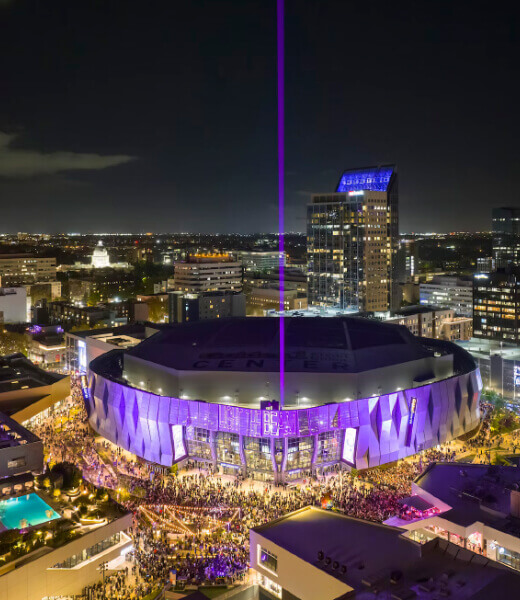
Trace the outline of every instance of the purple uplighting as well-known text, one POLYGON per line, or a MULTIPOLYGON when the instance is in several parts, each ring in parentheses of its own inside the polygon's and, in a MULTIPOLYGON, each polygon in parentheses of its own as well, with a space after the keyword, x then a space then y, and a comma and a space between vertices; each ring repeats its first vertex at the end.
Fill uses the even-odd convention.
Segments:
MULTIPOLYGON (((103 375, 91 372, 91 392, 85 402, 90 424, 103 437, 149 461, 169 466, 186 456, 185 440, 186 429, 195 427, 212 432, 218 437, 225 433, 235 434, 242 450, 246 438, 264 438, 268 439, 301 438, 311 439, 316 453, 321 433, 356 429, 351 465, 357 468, 366 468, 394 461, 446 442, 474 428, 480 420, 479 399, 481 386, 478 369, 434 383, 373 397, 290 410, 265 410, 156 395, 107 379, 103 375)), ((245 464, 244 452, 240 450, 241 463, 245 464)))
POLYGON ((284 0, 277 0, 277 102, 278 124, 278 183, 279 227, 279 287, 280 291, 279 300, 280 317, 279 338, 279 350, 280 396, 280 406, 284 406, 285 386, 285 326, 283 312, 285 307, 284 298, 285 283, 284 262, 284 150, 284 0))

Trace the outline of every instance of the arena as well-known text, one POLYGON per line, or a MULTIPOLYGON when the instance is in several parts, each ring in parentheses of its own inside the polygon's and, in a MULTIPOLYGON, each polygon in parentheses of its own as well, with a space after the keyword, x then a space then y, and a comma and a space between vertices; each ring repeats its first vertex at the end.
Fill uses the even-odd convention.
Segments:
POLYGON ((305 477, 307 473, 321 474, 341 466, 360 469, 388 463, 453 439, 476 428, 480 421, 479 398, 482 385, 479 372, 470 354, 450 342, 415 337, 404 327, 355 317, 293 318, 285 320, 285 373, 280 387, 279 358, 279 318, 237 318, 170 325, 129 350, 114 350, 91 361, 87 384, 83 391, 90 424, 96 432, 119 446, 152 463, 168 466, 190 459, 211 464, 223 474, 242 474, 264 481, 287 482, 305 477))

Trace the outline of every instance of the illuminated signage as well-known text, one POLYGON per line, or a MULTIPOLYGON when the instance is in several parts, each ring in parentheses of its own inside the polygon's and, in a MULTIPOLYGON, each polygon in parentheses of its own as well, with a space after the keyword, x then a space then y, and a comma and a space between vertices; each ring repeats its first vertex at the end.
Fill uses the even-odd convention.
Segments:
POLYGON ((81 340, 77 342, 78 354, 78 366, 80 372, 85 373, 87 368, 87 360, 86 343, 81 340))
POLYGON ((515 387, 518 386, 520 386, 520 367, 519 365, 515 365, 514 368, 514 383, 515 387))
POLYGON ((182 425, 173 425, 172 428, 173 439, 174 449, 174 460, 177 461, 186 456, 187 453, 186 450, 183 437, 182 425))
POLYGON ((280 428, 279 423, 279 411, 271 410, 263 410, 262 413, 263 435, 273 437, 278 437, 280 428))
POLYGON ((357 436, 357 428, 345 428, 345 435, 342 456, 342 460, 353 466, 355 465, 355 451, 357 436))
POLYGON ((407 435, 406 442, 406 446, 409 446, 411 442, 412 432, 416 413, 417 401, 417 397, 412 397, 411 401, 409 414, 408 421, 407 435))
POLYGON ((477 274, 473 277, 475 277, 475 279, 487 279, 489 278, 488 275, 484 274, 477 274))
POLYGON ((88 381, 86 375, 81 375, 80 380, 80 384, 84 400, 89 400, 90 398, 90 391, 88 385, 88 381))
POLYGON ((356 190, 352 191, 349 191, 348 194, 350 196, 362 196, 364 195, 364 191, 360 190, 356 190))

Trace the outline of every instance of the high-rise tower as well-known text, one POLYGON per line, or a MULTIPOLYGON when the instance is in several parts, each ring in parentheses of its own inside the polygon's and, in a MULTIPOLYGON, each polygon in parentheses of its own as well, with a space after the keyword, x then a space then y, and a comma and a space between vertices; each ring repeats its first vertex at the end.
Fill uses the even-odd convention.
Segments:
POLYGON ((395 165, 386 165, 344 171, 334 193, 314 194, 307 210, 308 290, 309 304, 347 308, 356 308, 361 311, 384 311, 399 309, 400 295, 397 278, 398 222, 398 181, 395 165))
POLYGON ((493 208, 492 213, 493 239, 493 256, 497 268, 505 268, 509 263, 520 264, 520 208, 503 207, 501 208, 493 208))

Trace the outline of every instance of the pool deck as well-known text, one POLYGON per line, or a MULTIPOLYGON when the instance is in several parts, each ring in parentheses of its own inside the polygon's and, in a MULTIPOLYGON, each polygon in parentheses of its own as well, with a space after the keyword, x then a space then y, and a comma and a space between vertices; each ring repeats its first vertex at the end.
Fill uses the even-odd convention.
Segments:
MULTIPOLYGON (((54 503, 47 498, 43 498, 40 494, 34 491, 16 495, 0 500, 0 507, 11 504, 14 499, 24 498, 29 503, 28 510, 34 514, 35 510, 39 513, 39 517, 31 517, 27 518, 28 524, 24 529, 37 527, 54 520, 61 518, 61 514, 54 503), (41 516, 45 518, 37 523, 30 523, 31 518, 37 520, 41 516), (46 513, 48 510, 52 510, 53 516, 49 519, 46 513), (29 498, 31 496, 36 496, 37 500, 29 498)), ((3 517, 3 521, 0 517, 0 533, 7 530, 18 529, 22 527, 16 527, 8 522, 13 519, 7 514, 3 517)), ((24 508, 15 505, 18 512, 24 508)))

